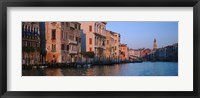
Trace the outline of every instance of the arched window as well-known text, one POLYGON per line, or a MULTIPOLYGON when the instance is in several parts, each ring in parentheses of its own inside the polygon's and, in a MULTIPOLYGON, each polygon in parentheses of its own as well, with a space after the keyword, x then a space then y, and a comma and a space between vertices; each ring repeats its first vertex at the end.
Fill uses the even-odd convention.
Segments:
POLYGON ((31 27, 31 32, 34 33, 34 27, 31 27))
POLYGON ((36 33, 36 27, 33 27, 33 32, 36 33))
POLYGON ((31 32, 31 26, 29 26, 29 32, 31 32))
POLYGON ((89 26, 89 31, 92 32, 92 25, 89 26))
POLYGON ((37 28, 35 26, 34 32, 37 33, 37 28))
POLYGON ((101 25, 99 25, 99 27, 98 30, 99 28, 99 33, 101 33, 101 25))
POLYGON ((38 35, 38 31, 39 33, 38 28, 38 27, 35 27, 35 34, 38 35))
POLYGON ((96 24, 96 33, 98 33, 98 24, 96 24))
POLYGON ((37 30, 38 35, 40 35, 40 32, 38 27, 37 30))
POLYGON ((27 35, 27 27, 28 26, 24 25, 24 35, 27 35))
POLYGON ((27 34, 28 30, 28 25, 26 25, 25 29, 27 30, 25 30, 27 34))

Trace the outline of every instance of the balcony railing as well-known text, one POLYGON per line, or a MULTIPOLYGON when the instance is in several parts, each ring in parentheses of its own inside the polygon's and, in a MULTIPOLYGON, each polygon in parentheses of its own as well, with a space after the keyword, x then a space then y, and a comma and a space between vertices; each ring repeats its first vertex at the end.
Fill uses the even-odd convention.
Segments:
POLYGON ((68 40, 69 44, 77 44, 77 41, 71 40, 70 39, 68 40))
POLYGON ((94 34, 104 37, 107 35, 105 33, 95 32, 94 33, 94 34))
POLYGON ((69 53, 72 54, 77 54, 77 50, 69 50, 69 53))

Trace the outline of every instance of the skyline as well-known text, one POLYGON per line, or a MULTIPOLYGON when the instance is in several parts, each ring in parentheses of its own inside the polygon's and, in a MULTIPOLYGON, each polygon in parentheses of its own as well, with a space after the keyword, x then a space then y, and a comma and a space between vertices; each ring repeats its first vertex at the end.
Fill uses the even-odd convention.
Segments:
POLYGON ((143 22, 145 23, 127 22, 108 22, 109 27, 106 29, 107 22, 22 22, 21 26, 22 40, 21 56, 22 72, 22 76, 178 76, 178 44, 174 44, 167 47, 159 48, 154 40, 155 36, 158 37, 158 43, 165 42, 160 45, 167 45, 164 43, 173 43, 177 41, 177 23, 152 23, 143 22), (129 49, 130 44, 140 47, 137 45, 146 46, 154 46, 153 49, 129 49), (148 32, 163 32, 158 34, 152 34, 148 32), (155 64, 157 69, 159 69, 155 71, 155 64), (138 45, 134 42, 140 43, 138 45), (145 44, 141 45, 143 41, 145 44), (136 33, 130 33, 132 32, 138 32, 136 33), (167 32, 173 32, 171 33, 165 33, 167 32), (153 45, 152 40, 154 43, 153 45))
POLYGON ((171 45, 175 43, 178 43, 178 22, 107 22, 106 28, 109 30, 119 33, 120 33, 121 37, 121 42, 122 44, 126 44, 130 47, 129 48, 135 49, 144 48, 148 48, 152 49, 153 48, 153 44, 154 38, 156 39, 158 48, 164 47, 168 45, 171 45))

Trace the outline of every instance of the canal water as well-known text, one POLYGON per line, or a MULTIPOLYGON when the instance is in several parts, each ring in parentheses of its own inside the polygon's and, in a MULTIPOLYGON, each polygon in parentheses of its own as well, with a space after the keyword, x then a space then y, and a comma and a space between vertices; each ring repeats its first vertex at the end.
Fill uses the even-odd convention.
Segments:
POLYGON ((106 65, 102 66, 98 65, 98 66, 87 67, 81 68, 82 67, 74 68, 55 68, 37 69, 23 69, 22 72, 22 76, 178 76, 178 63, 176 62, 143 62, 141 63, 128 63, 124 64, 106 65))

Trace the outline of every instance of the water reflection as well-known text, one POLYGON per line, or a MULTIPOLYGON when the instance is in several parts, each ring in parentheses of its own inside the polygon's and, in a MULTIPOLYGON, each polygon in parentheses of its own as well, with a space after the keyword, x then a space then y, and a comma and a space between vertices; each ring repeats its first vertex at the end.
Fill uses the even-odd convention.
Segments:
POLYGON ((22 71, 22 75, 25 76, 177 76, 178 74, 178 63, 172 62, 144 62, 140 63, 133 63, 121 64, 111 65, 97 66, 93 66, 89 68, 85 67, 86 68, 61 68, 55 68, 39 69, 33 69, 29 70, 27 69, 22 71))
POLYGON ((62 70, 59 68, 55 69, 51 68, 49 69, 47 69, 45 73, 46 73, 47 76, 63 76, 62 70))

